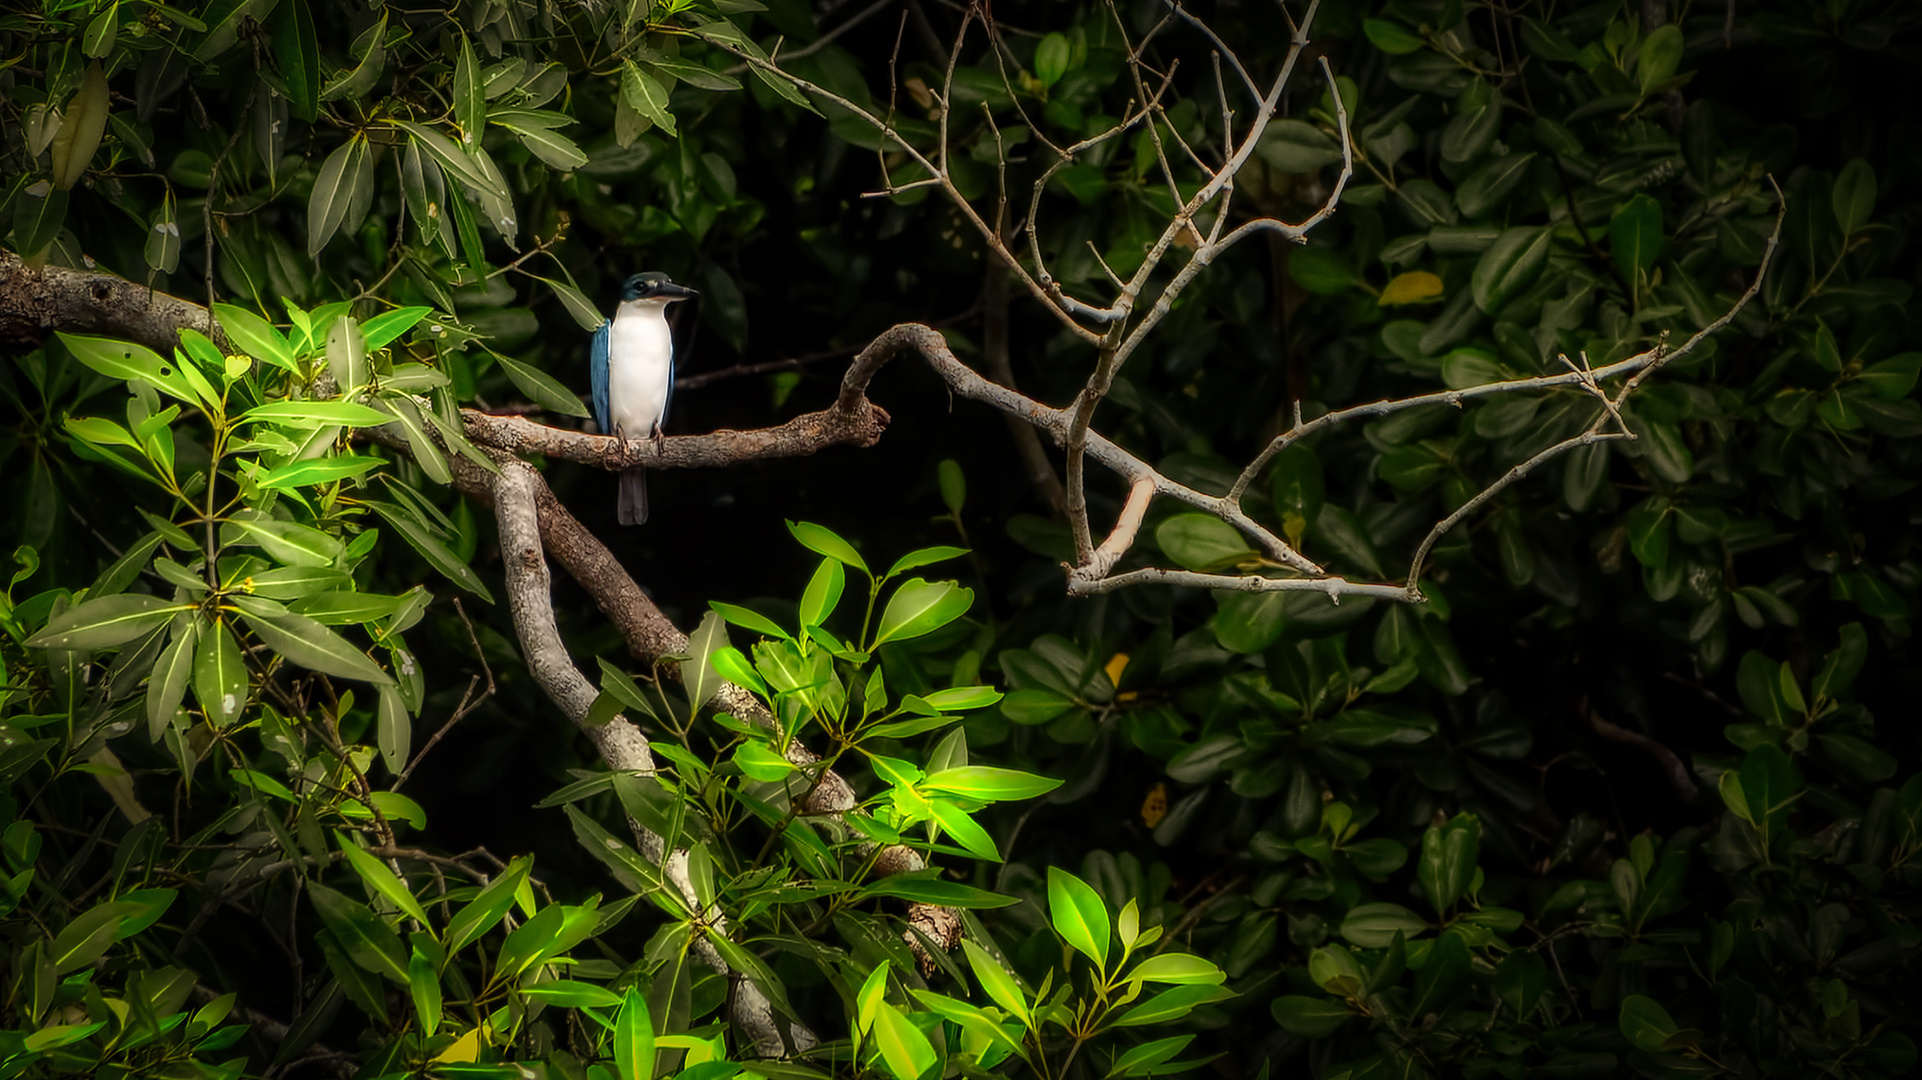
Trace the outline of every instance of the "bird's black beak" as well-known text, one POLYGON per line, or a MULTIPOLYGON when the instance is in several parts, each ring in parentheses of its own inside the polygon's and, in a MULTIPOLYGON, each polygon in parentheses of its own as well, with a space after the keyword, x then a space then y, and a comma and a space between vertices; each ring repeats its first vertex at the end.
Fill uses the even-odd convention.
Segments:
POLYGON ((668 300, 680 300, 699 296, 698 291, 678 284, 669 282, 660 284, 654 291, 656 296, 668 300))

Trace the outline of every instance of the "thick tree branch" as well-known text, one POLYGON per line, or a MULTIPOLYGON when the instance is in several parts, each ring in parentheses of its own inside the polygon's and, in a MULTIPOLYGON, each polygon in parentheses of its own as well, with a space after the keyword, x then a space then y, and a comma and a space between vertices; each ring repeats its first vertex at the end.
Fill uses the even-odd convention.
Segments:
POLYGON ((207 335, 225 350, 234 350, 205 307, 156 291, 115 275, 50 266, 33 269, 12 251, 0 250, 0 349, 28 349, 36 347, 55 331, 110 336, 142 344, 167 357, 179 343, 180 330, 193 328, 207 335))

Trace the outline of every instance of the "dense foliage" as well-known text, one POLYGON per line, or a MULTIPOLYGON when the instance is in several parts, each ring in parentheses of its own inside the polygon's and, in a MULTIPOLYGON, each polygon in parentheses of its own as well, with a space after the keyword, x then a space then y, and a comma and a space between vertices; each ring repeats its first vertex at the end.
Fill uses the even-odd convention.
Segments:
MULTIPOLYGON (((0 16, 7 246, 33 266, 102 268, 214 308, 233 353, 189 330, 174 357, 91 333, 6 343, 3 537, 16 567, 0 607, 2 1074, 555 1076, 1112 1075, 1903 1075, 1915 1065, 1922 776, 1910 715, 1922 345, 1912 318, 1922 171, 1915 123, 1890 120, 1920 53, 1919 14, 1900 0, 1479 4, 1434 0, 1321 3, 1307 33, 1338 76, 1332 93, 1304 63, 1236 190, 1236 213, 1306 217, 1337 181, 1343 104, 1355 167, 1336 214, 1299 245, 1245 242, 1202 273, 1116 380, 1094 426, 1185 485, 1218 492, 1296 413, 1605 364, 1684 338, 1735 308, 1781 233, 1759 291, 1723 331, 1637 389, 1622 417, 1636 436, 1557 457, 1444 535, 1413 604, 1141 587, 1070 601, 1061 587, 1070 534, 1018 463, 1002 422, 899 363, 873 390, 896 417, 881 447, 722 472, 657 473, 655 522, 619 534, 606 473, 556 462, 545 475, 694 637, 679 683, 623 668, 624 643, 576 589, 556 591, 562 633, 604 693, 596 712, 641 720, 663 765, 654 778, 600 768, 522 663, 487 509, 444 487, 459 459, 492 463, 461 435, 460 408, 528 405, 545 423, 578 424, 586 335, 626 272, 661 268, 703 290, 683 339, 673 433, 768 425, 832 397, 842 359, 895 321, 929 320, 985 371, 1003 338, 1022 389, 1059 405, 1086 382, 1095 357, 984 259, 973 225, 865 118, 766 70, 766 58, 932 151, 944 134, 958 195, 1014 232, 1056 148, 1106 132, 1152 94, 1164 111, 1057 170, 1033 206, 1049 273, 1077 297, 1131 271, 1224 142, 1223 108, 1249 108, 1209 40, 1155 3, 998 5, 994 38, 945 7, 687 0, 603 6, 480 0, 449 11, 287 0, 52 0, 0 16), (739 985, 701 965, 707 947, 768 996, 798 1057, 757 1062, 729 1011, 739 985), (793 815, 785 799, 819 779, 783 755, 798 736, 866 799, 838 821, 793 815), (961 906, 967 937, 923 967, 901 901, 961 906), (702 710, 720 678, 757 692, 776 728, 702 710), (668 839, 693 900, 635 842, 630 822, 668 839), (916 845, 934 868, 883 876, 876 851, 916 845), (1131 49, 1167 86, 1136 84, 1131 49)), ((1254 516, 1351 580, 1396 580, 1432 524, 1604 407, 1568 386, 1413 409, 1315 435, 1276 457, 1248 500, 1254 516)), ((1229 526, 1157 501, 1130 563, 1278 574, 1229 526)), ((1199 13, 1258 81, 1280 67, 1291 35, 1281 8, 1251 2, 1199 13)), ((1113 519, 1121 492, 1095 480, 1096 518, 1113 519)))

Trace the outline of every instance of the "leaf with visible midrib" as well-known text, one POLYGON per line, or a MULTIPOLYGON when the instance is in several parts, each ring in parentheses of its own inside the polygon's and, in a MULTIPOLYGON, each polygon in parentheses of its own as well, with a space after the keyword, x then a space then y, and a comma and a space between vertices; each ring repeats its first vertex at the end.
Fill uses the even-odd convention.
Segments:
POLYGON ((177 604, 144 594, 123 594, 86 601, 53 618, 47 627, 27 640, 24 644, 33 648, 73 650, 89 650, 112 647, 131 641, 160 627, 189 606, 177 604))
POLYGON ((296 665, 325 674, 368 682, 380 686, 393 685, 393 679, 365 654, 340 635, 317 621, 298 614, 289 614, 271 619, 248 617, 245 621, 250 630, 266 645, 296 665))

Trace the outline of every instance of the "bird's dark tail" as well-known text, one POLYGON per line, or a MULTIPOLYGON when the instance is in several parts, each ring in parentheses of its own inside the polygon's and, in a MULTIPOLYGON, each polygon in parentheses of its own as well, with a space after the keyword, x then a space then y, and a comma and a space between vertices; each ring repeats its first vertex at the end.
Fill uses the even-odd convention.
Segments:
POLYGON ((618 519, 621 525, 640 525, 646 522, 648 515, 648 503, 644 468, 637 467, 622 471, 619 478, 618 519))

